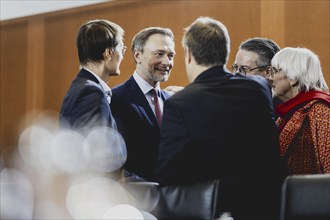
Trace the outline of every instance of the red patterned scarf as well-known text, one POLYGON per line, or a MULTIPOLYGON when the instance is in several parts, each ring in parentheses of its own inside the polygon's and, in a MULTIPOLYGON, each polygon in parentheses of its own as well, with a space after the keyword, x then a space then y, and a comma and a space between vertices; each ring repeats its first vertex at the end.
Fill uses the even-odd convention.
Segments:
POLYGON ((284 122, 280 124, 279 131, 281 132, 288 120, 295 111, 296 109, 313 100, 321 100, 325 102, 329 105, 330 105, 330 94, 322 91, 311 91, 307 92, 302 92, 300 93, 296 96, 285 102, 281 104, 276 107, 275 111, 280 117, 284 119, 284 122))

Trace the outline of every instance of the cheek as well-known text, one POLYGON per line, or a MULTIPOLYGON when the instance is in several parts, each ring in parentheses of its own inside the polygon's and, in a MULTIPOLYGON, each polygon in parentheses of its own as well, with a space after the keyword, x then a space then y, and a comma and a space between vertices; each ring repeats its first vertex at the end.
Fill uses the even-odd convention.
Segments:
POLYGON ((156 66, 162 63, 162 59, 160 58, 153 57, 149 57, 149 62, 148 60, 149 66, 156 66))
POLYGON ((290 85, 289 81, 285 78, 286 79, 274 79, 273 85, 274 83, 275 87, 275 91, 278 93, 284 93, 290 89, 290 85))
POLYGON ((150 59, 148 63, 148 66, 151 67, 155 66, 155 63, 153 59, 150 59))
POLYGON ((148 63, 147 68, 149 71, 150 72, 154 72, 156 67, 159 63, 157 62, 154 61, 156 60, 150 60, 148 63))
POLYGON ((273 78, 273 82, 275 85, 280 84, 281 84, 287 81, 287 78, 281 75, 275 75, 273 78))
POLYGON ((116 67, 120 66, 122 59, 118 58, 118 60, 116 62, 115 66, 118 66, 116 67))

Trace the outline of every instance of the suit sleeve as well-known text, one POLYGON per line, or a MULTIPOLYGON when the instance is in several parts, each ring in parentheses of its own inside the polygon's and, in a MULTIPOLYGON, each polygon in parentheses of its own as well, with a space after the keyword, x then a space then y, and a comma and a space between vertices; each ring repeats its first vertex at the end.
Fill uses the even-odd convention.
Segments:
POLYGON ((258 88, 259 87, 261 91, 264 95, 266 98, 266 99, 269 109, 273 110, 273 100, 272 95, 271 88, 265 78, 256 75, 252 75, 247 77, 258 83, 259 84, 258 88))
MULTIPOLYGON (((169 99, 164 103, 164 111, 161 129, 161 133, 158 156, 156 168, 156 174, 158 179, 161 184, 171 184, 171 182, 180 182, 180 178, 184 177, 185 168, 182 164, 182 155, 184 155, 185 149, 188 142, 188 133, 185 122, 184 115, 180 109, 169 99), (181 164, 178 169, 177 164, 181 164)), ((185 157, 189 157, 186 154, 185 157)))

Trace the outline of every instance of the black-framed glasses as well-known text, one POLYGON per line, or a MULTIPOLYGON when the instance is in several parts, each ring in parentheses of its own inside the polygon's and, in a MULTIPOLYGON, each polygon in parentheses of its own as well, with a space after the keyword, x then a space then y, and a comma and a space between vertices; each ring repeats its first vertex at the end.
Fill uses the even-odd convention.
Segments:
POLYGON ((281 71, 281 68, 277 68, 272 66, 270 69, 270 76, 273 77, 274 77, 275 74, 281 71))
POLYGON ((245 75, 250 72, 257 69, 264 69, 269 65, 265 65, 259 66, 252 68, 246 67, 248 66, 243 66, 239 67, 238 65, 234 63, 231 68, 233 69, 231 70, 235 73, 240 73, 244 75, 245 75))

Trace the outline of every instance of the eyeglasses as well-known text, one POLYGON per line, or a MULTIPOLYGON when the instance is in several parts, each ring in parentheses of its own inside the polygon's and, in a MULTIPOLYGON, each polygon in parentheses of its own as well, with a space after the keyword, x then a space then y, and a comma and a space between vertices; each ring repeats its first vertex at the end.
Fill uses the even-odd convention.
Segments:
POLYGON ((269 75, 272 77, 274 77, 275 74, 281 71, 281 68, 272 67, 271 66, 269 75))
POLYGON ((127 46, 123 46, 122 49, 121 53, 122 51, 122 55, 124 55, 127 49, 127 46))
POLYGON ((237 64, 233 64, 232 67, 232 71, 235 73, 243 73, 241 74, 246 75, 247 73, 257 69, 263 69, 267 67, 269 65, 266 65, 258 66, 254 68, 250 68, 246 66, 241 66, 240 68, 237 64))

